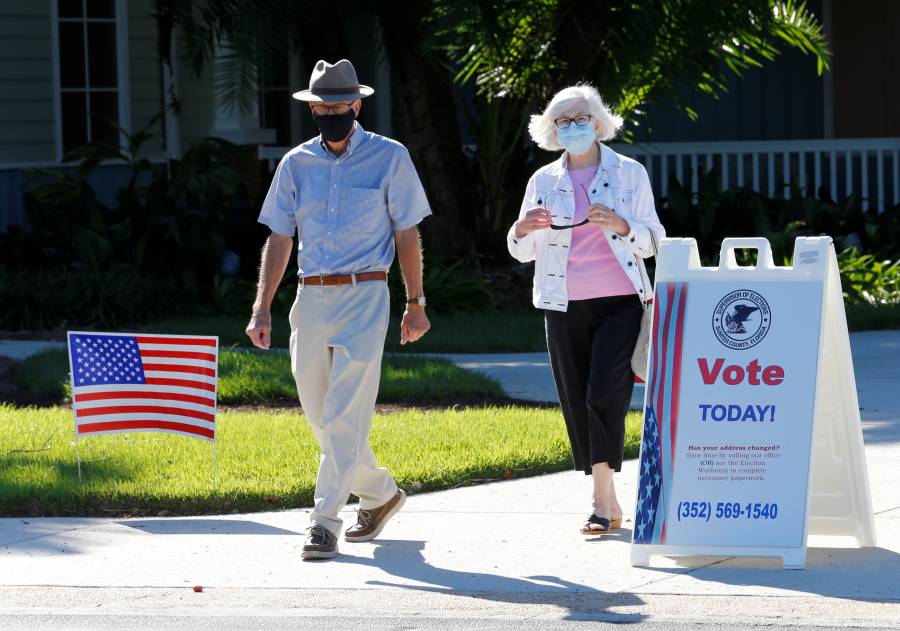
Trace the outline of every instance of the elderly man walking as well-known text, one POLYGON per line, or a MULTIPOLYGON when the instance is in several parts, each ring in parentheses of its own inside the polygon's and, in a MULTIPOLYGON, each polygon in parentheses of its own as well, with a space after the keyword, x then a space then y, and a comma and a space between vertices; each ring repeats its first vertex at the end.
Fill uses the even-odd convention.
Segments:
POLYGON ((401 344, 418 340, 429 329, 422 283, 422 265, 418 223, 431 213, 424 191, 406 148, 396 141, 366 131, 356 122, 362 99, 374 93, 372 88, 359 84, 353 65, 345 59, 333 65, 321 60, 314 67, 308 88, 292 96, 308 103, 321 134, 288 152, 278 166, 258 220, 272 230, 262 251, 258 291, 246 332, 256 347, 269 349, 271 328, 270 306, 291 254, 294 234, 298 236, 299 287, 289 318, 291 364, 302 406, 321 451, 311 525, 302 553, 304 559, 335 558, 342 522, 338 515, 352 493, 361 499, 357 523, 343 534, 347 542, 369 541, 377 536, 406 499, 387 469, 378 466, 368 440, 379 383, 382 354, 389 317, 387 275, 396 251, 409 297, 401 325, 401 344))

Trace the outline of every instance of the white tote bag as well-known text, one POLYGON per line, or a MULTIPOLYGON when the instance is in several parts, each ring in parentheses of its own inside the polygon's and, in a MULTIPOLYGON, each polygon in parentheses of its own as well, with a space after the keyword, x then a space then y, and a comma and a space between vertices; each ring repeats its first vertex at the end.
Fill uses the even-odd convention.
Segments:
MULTIPOLYGON (((631 360, 631 367, 634 374, 646 383, 647 377, 650 337, 652 330, 652 291, 648 294, 648 287, 643 287, 645 296, 650 296, 645 303, 641 321, 640 331, 635 346, 631 360)), ((658 253, 658 246, 655 234, 650 229, 650 234, 653 247, 653 254, 655 258, 658 253)), ((638 264, 643 268, 641 276, 642 285, 647 274, 643 258, 638 258, 638 264)))

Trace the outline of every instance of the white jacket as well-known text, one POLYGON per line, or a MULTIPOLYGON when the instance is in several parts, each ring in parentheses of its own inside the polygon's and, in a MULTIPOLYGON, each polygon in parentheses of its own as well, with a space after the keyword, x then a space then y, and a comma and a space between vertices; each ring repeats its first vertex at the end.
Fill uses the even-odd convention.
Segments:
MULTIPOLYGON (((610 207, 630 225, 630 233, 623 237, 604 229, 604 233, 613 253, 644 304, 652 291, 644 266, 638 263, 638 258, 654 256, 651 230, 659 242, 666 234, 656 213, 650 181, 642 164, 618 153, 600 143, 600 165, 588 191, 589 202, 610 207)), ((536 308, 566 311, 568 304, 566 273, 572 230, 539 230, 516 239, 514 223, 507 234, 507 245, 512 256, 522 262, 535 261, 533 303, 536 308)), ((560 159, 537 170, 528 182, 519 217, 523 218, 528 210, 539 207, 550 209, 556 224, 571 224, 575 209, 573 185, 567 169, 567 154, 563 153, 560 159)))

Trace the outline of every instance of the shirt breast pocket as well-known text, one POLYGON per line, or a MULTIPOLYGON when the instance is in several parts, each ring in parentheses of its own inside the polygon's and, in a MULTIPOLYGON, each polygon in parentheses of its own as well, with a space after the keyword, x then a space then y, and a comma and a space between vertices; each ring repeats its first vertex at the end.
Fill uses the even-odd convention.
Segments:
POLYGON ((382 228, 387 219, 387 210, 383 191, 379 188, 352 187, 345 189, 342 208, 340 208, 339 221, 344 231, 355 233, 371 233, 382 228))
POLYGON ((619 216, 628 217, 634 217, 634 212, 633 206, 635 189, 622 188, 613 189, 613 208, 619 216))

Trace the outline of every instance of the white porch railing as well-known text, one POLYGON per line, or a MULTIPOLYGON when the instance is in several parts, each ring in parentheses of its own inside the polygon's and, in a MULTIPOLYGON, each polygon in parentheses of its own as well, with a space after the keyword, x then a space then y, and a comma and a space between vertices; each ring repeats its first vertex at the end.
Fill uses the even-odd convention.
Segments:
POLYGON ((618 152, 632 157, 644 164, 655 192, 662 197, 667 195, 671 175, 696 196, 700 177, 715 169, 722 189, 747 187, 771 197, 779 194, 789 198, 791 186, 799 186, 806 195, 814 196, 822 186, 829 191, 833 199, 842 200, 853 194, 858 198, 863 209, 876 208, 880 210, 900 203, 900 138, 874 138, 870 139, 833 139, 766 141, 619 144, 611 145, 618 152))
MULTIPOLYGON (((618 152, 632 157, 644 164, 656 195, 663 198, 667 195, 670 177, 674 177, 695 196, 699 193, 699 180, 705 174, 715 169, 722 189, 747 187, 771 197, 779 195, 789 198, 792 186, 799 186, 806 196, 815 196, 822 187, 830 191, 832 199, 843 200, 853 194, 858 198, 863 210, 874 208, 881 210, 900 203, 900 138, 874 138, 870 139, 837 139, 629 144, 618 143, 610 145, 618 152)), ((270 172, 289 148, 259 146, 259 159, 268 160, 270 172)))
POLYGON ((268 161, 268 169, 270 173, 274 172, 276 165, 287 152, 291 149, 290 147, 264 146, 258 146, 258 159, 268 161))

